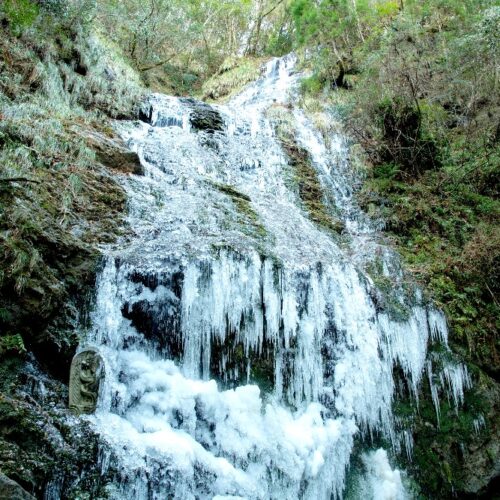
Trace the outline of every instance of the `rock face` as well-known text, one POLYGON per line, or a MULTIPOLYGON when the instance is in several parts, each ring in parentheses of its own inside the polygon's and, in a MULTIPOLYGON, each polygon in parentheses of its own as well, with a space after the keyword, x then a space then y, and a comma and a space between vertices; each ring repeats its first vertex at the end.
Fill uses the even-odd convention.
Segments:
POLYGON ((9 488, 5 494, 5 483, 0 477, 0 500, 8 499, 43 498, 51 499, 106 498, 103 490, 106 479, 100 476, 98 436, 93 432, 88 422, 80 420, 76 426, 74 417, 69 419, 67 406, 68 392, 67 386, 44 372, 31 354, 27 353, 24 360, 19 360, 17 364, 0 359, 0 464, 1 472, 24 489, 30 496, 15 496, 9 488))
MULTIPOLYGON (((484 423, 479 424, 477 432, 467 440, 463 440, 463 448, 460 448, 460 461, 457 468, 461 475, 461 481, 463 485, 463 495, 473 498, 500 498, 498 486, 500 479, 500 389, 496 383, 483 374, 481 382, 477 383, 471 396, 480 401, 482 405, 484 423), (496 496, 490 495, 495 490, 496 496)), ((460 495, 460 491, 456 492, 460 495)))
POLYGON ((95 412, 99 391, 100 383, 104 375, 104 362, 97 349, 89 348, 74 356, 71 366, 69 388, 69 408, 76 415, 95 412))
POLYGON ((426 386, 419 395, 419 407, 414 416, 414 442, 413 459, 406 467, 416 480, 426 498, 453 499, 483 499, 500 498, 491 493, 499 491, 498 486, 500 478, 500 392, 496 383, 476 368, 473 374, 475 383, 471 390, 466 392, 463 406, 458 413, 454 409, 447 401, 441 402, 438 422, 434 406, 426 386))
MULTIPOLYGON (((190 109, 189 121, 191 126, 194 130, 203 131, 209 134, 212 134, 217 131, 223 131, 224 127, 224 121, 220 113, 215 108, 204 102, 191 98, 180 98, 180 102, 186 105, 190 109)), ((153 107, 151 102, 145 102, 139 110, 139 119, 144 122, 153 125, 153 107)), ((158 122, 154 124, 158 127, 158 122)))
POLYGON ((190 120, 191 126, 196 130, 204 131, 209 133, 213 133, 216 131, 222 131, 224 126, 224 122, 219 112, 211 106, 203 102, 190 98, 185 98, 180 100, 191 109, 190 120))
POLYGON ((0 472, 0 499, 11 500, 35 500, 35 498, 24 490, 18 483, 12 480, 5 475, 0 472))
POLYGON ((94 130, 87 130, 81 133, 88 144, 95 152, 97 160, 102 164, 107 167, 120 172, 129 174, 144 175, 144 169, 137 154, 129 150, 120 138, 116 136, 110 137, 94 130))
POLYGON ((143 103, 139 110, 139 120, 149 124, 152 124, 153 118, 153 108, 151 104, 152 103, 145 102, 147 103, 143 103))

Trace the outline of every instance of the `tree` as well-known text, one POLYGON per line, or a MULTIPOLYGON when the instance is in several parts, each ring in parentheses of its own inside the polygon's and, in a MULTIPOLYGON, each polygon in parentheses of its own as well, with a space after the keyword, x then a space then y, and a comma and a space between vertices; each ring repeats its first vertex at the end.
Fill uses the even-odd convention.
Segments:
MULTIPOLYGON (((263 37, 263 30, 272 31, 275 27, 272 21, 265 26, 266 23, 273 15, 275 20, 286 11, 285 9, 289 3, 284 0, 256 0, 251 21, 251 27, 248 38, 246 50, 245 52, 249 55, 256 55, 263 37)), ((283 29, 283 22, 278 29, 283 29)), ((281 16, 285 22, 286 17, 281 16)))

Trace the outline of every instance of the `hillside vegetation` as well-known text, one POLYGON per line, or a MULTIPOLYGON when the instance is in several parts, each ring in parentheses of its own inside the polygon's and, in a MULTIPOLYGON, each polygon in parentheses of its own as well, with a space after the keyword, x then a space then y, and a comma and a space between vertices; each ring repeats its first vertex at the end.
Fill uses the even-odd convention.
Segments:
MULTIPOLYGON (((398 407, 400 418, 413 423, 415 439, 414 461, 408 464, 422 486, 424 495, 436 498, 479 496, 478 483, 493 480, 498 461, 499 417, 499 294, 500 234, 499 221, 500 111, 499 104, 500 8, 497 2, 441 0, 429 1, 326 1, 294 0, 291 4, 298 46, 306 49, 305 66, 312 70, 312 75, 302 83, 306 98, 319 100, 338 114, 357 148, 351 149, 365 165, 365 182, 358 196, 361 204, 374 219, 384 221, 386 235, 405 260, 408 269, 432 299, 445 310, 449 321, 451 346, 467 361, 476 385, 467 396, 464 408, 458 417, 450 408, 442 410, 441 424, 435 420, 428 386, 424 386, 419 407, 401 401, 398 407), (486 427, 478 434, 473 428, 472 414, 478 411, 486 417, 486 427)), ((489 499, 495 486, 491 490, 483 493, 489 499)))
MULTIPOLYGON (((105 39, 99 26, 91 22, 91 13, 77 3, 12 1, 0 3, 0 252, 2 264, 0 271, 0 470, 40 498, 56 472, 70 482, 64 486, 70 498, 77 498, 80 485, 90 495, 99 488, 99 481, 87 479, 96 473, 97 440, 85 427, 75 434, 65 421, 69 364, 79 341, 77 334, 99 263, 99 244, 112 241, 125 231, 125 193, 111 174, 113 169, 120 172, 136 168, 138 163, 116 136, 111 126, 111 119, 133 116, 145 90, 139 78, 120 56, 120 50, 105 39), (39 364, 64 383, 48 378, 37 370, 39 364), (38 402, 31 396, 41 390, 38 402)), ((0 497, 4 494, 4 475, 0 480, 0 497)))
MULTIPOLYGON (((387 239, 403 257, 407 268, 432 300, 447 311, 452 349, 466 360, 476 382, 459 417, 444 403, 441 426, 436 424, 431 397, 425 383, 418 409, 413 402, 399 401, 397 414, 415 423, 415 461, 407 465, 421 483, 424 498, 490 497, 498 480, 500 348, 498 334, 500 303, 499 154, 500 120, 499 92, 500 6, 496 0, 36 0, 3 0, 0 4, 0 340, 0 469, 31 492, 41 495, 55 468, 64 469, 75 482, 64 486, 68 498, 80 498, 90 483, 99 489, 95 467, 96 441, 91 435, 85 448, 62 421, 69 364, 78 343, 77 326, 85 322, 85 307, 91 296, 102 245, 126 236, 125 210, 126 196, 115 176, 141 172, 137 157, 128 151, 113 130, 113 120, 136 118, 141 101, 151 90, 218 101, 226 100, 259 75, 263 61, 296 50, 303 68, 311 73, 302 83, 302 100, 313 108, 329 108, 341 119, 352 143, 356 164, 364 165, 365 180, 358 195, 361 206, 376 220, 384 221, 387 239), (27 359, 63 382, 47 381, 49 410, 42 408, 17 389, 33 375, 25 370, 27 359), (471 415, 482 411, 487 425, 476 433, 471 415), (42 420, 52 430, 40 431, 42 420)), ((343 229, 323 213, 312 167, 302 151, 287 149, 297 174, 309 182, 304 204, 310 214, 335 233, 343 229)))
POLYGON ((368 179, 360 196, 363 204, 373 215, 386 220, 386 228, 417 279, 427 286, 433 297, 446 311, 452 327, 452 341, 498 380, 500 365, 498 338, 500 241, 498 188, 500 155, 498 144, 500 129, 499 86, 499 40, 500 8, 490 1, 362 2, 314 2, 297 0, 291 5, 301 45, 316 47, 314 54, 308 61, 315 73, 303 84, 305 94, 321 95, 326 93, 343 117, 353 140, 361 144, 366 154, 368 179))
MULTIPOLYGON (((46 351, 53 356, 67 351, 70 358, 74 343, 74 324, 58 325, 61 309, 67 309, 67 317, 76 322, 78 314, 74 301, 80 301, 84 284, 92 283, 97 243, 112 240, 121 229, 120 212, 124 209, 125 195, 105 168, 88 136, 114 137, 108 118, 132 116, 143 91, 138 79, 110 48, 100 33, 83 19, 78 23, 74 22, 75 11, 60 4, 50 4, 50 9, 26 1, 4 3, 0 43, 0 197, 2 264, 0 276, 0 356, 6 351, 24 351, 24 344, 31 349, 46 351), (69 338, 61 333, 67 326, 69 338)), ((51 363, 61 366, 56 358, 51 363)))

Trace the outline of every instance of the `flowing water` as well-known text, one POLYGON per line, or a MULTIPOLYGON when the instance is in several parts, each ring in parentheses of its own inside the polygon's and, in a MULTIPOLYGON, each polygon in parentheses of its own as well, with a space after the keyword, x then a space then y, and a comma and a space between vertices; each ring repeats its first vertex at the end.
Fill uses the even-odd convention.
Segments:
POLYGON ((106 361, 106 375, 96 414, 89 419, 102 437, 101 462, 103 473, 112 478, 108 494, 119 499, 238 499, 342 499, 349 475, 358 477, 350 491, 355 498, 402 499, 410 496, 403 486, 404 474, 390 466, 388 455, 404 448, 411 455, 411 431, 398 428, 391 406, 401 383, 414 398, 425 375, 430 381, 438 413, 440 396, 445 392, 459 404, 470 378, 462 366, 450 364, 436 374, 426 350, 431 342, 446 345, 446 322, 441 312, 425 305, 417 288, 407 287, 396 256, 380 243, 376 228, 358 208, 353 194, 359 181, 350 167, 348 144, 340 132, 319 133, 308 113, 299 108, 297 93, 299 78, 293 55, 268 62, 261 77, 225 106, 208 107, 190 100, 154 94, 150 99, 149 122, 121 123, 120 132, 145 166, 145 176, 123 176, 120 181, 128 193, 131 236, 106 252, 107 257, 99 279, 93 325, 81 347, 96 345, 106 361), (312 222, 298 194, 297 180, 276 133, 276 122, 268 118, 272 109, 281 109, 290 117, 295 143, 306 150, 320 181, 331 213, 342 220, 345 228, 341 237, 312 222), (366 269, 376 264, 383 279, 391 279, 391 294, 380 291, 366 269), (376 436, 389 443, 389 450, 371 448, 376 436), (209 117, 210 125, 200 125, 198 117, 209 117), (350 466, 356 454, 358 466, 350 466))

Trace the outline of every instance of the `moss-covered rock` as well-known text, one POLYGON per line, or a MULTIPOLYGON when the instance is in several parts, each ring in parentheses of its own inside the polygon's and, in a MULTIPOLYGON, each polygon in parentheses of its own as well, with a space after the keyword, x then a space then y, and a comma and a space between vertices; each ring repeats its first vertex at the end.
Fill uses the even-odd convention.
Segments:
POLYGON ((90 129, 84 129, 78 132, 87 142, 90 148, 94 150, 96 155, 96 159, 103 165, 115 171, 128 174, 144 175, 144 167, 141 165, 139 157, 136 152, 130 151, 123 142, 120 137, 113 133, 112 129, 106 134, 90 129))
POLYGON ((5 475, 0 472, 0 498, 12 500, 34 500, 34 497, 28 493, 17 483, 9 478, 5 475))
POLYGON ((236 94, 247 84, 255 80, 259 77, 261 69, 264 59, 252 57, 230 57, 223 62, 218 72, 204 83, 202 87, 202 99, 207 100, 225 101, 236 94))
POLYGON ((102 485, 98 463, 98 438, 87 423, 69 416, 67 409, 67 389, 66 385, 51 378, 37 368, 36 363, 28 358, 19 362, 16 372, 12 374, 10 384, 4 384, 3 390, 0 394, 0 455, 1 471, 37 498, 41 498, 48 488, 60 498, 77 498, 74 493, 80 490, 90 493, 93 498, 97 498, 102 485))
POLYGON ((182 98, 181 101, 191 110, 189 118, 191 126, 194 130, 207 132, 208 133, 213 133, 217 131, 222 131, 224 127, 224 122, 222 117, 216 109, 205 103, 192 98, 182 98))

